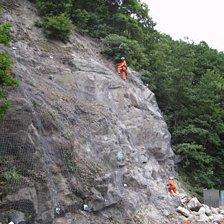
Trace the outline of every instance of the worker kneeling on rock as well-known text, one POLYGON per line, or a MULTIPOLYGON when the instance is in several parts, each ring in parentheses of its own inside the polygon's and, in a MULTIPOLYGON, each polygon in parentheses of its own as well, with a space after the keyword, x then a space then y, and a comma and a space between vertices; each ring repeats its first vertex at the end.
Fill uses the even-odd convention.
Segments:
POLYGON ((176 184, 174 178, 175 177, 169 177, 169 179, 167 183, 167 187, 170 194, 174 196, 177 194, 177 189, 176 184))
POLYGON ((125 59, 125 57, 121 57, 120 63, 119 61, 117 64, 117 71, 120 77, 124 80, 128 79, 127 78, 127 63, 125 59))

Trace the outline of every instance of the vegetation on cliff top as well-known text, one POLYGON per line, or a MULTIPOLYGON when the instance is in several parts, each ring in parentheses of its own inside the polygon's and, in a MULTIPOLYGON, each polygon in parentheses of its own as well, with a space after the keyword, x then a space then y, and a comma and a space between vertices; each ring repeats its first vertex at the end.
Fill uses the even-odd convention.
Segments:
POLYGON ((197 44, 187 40, 174 41, 170 36, 158 32, 154 29, 155 24, 149 16, 149 11, 147 5, 142 3, 138 0, 125 0, 121 6, 112 3, 113 1, 98 0, 94 1, 90 0, 59 0, 56 5, 53 0, 37 0, 37 5, 43 18, 43 26, 45 31, 55 29, 51 37, 64 40, 63 33, 65 34, 65 39, 68 38, 71 20, 75 26, 77 30, 81 32, 97 38, 103 38, 106 45, 105 54, 110 58, 114 60, 122 55, 127 57, 129 65, 138 70, 144 71, 143 81, 149 84, 150 89, 154 91, 160 107, 164 114, 173 137, 172 142, 175 152, 183 157, 179 165, 179 169, 184 172, 196 190, 205 187, 209 188, 214 187, 218 188, 224 185, 224 72, 224 54, 216 50, 212 49, 204 42, 197 44), (63 14, 64 26, 68 32, 63 32, 63 26, 57 22, 63 14))

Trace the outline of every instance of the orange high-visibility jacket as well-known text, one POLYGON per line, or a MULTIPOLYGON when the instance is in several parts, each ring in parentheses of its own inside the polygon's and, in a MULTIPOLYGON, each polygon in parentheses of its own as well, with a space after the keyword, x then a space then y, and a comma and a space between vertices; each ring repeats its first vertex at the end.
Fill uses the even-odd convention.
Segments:
POLYGON ((176 190, 176 184, 174 180, 168 180, 167 185, 168 189, 172 190, 176 190))
POLYGON ((117 64, 117 71, 119 75, 122 71, 125 72, 126 72, 127 68, 127 64, 125 60, 122 61, 118 63, 117 64))

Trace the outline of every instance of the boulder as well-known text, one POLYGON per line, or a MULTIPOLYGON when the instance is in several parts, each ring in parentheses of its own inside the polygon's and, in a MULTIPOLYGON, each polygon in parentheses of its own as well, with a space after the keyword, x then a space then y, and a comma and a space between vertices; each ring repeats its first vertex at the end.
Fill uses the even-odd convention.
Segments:
POLYGON ((119 194, 115 188, 110 184, 109 183, 107 192, 105 196, 102 196, 102 194, 94 188, 92 188, 92 194, 93 192, 92 199, 89 203, 89 207, 90 207, 92 211, 99 211, 106 207, 117 204, 121 199, 120 195, 119 194))
POLYGON ((179 194, 179 196, 181 204, 185 206, 190 200, 188 196, 184 194, 179 194))
POLYGON ((201 214, 205 214, 205 210, 206 211, 205 207, 201 207, 198 212, 199 216, 201 214))
POLYGON ((201 222, 208 222, 210 220, 209 217, 204 214, 200 214, 199 217, 198 221, 201 222))
POLYGON ((219 214, 219 210, 220 209, 216 208, 211 207, 212 214, 219 214))
POLYGON ((98 191, 94 188, 91 189, 92 193, 92 198, 90 202, 89 203, 89 207, 90 207, 92 211, 98 211, 104 208, 105 206, 105 201, 103 197, 99 191, 98 191))
POLYGON ((202 206, 202 204, 198 201, 199 200, 195 197, 193 198, 188 202, 186 207, 188 207, 186 208, 192 211, 199 211, 199 210, 202 206))
POLYGON ((209 207, 209 206, 203 204, 203 206, 205 209, 205 213, 207 216, 211 216, 212 214, 212 212, 210 208, 209 207))
POLYGON ((205 211, 206 213, 206 209, 203 207, 201 207, 198 212, 199 216, 199 221, 201 222, 205 222, 209 220, 209 218, 206 214, 205 211))
POLYGON ((189 217, 190 213, 189 210, 186 209, 180 206, 177 208, 177 212, 178 212, 185 216, 185 217, 189 217))

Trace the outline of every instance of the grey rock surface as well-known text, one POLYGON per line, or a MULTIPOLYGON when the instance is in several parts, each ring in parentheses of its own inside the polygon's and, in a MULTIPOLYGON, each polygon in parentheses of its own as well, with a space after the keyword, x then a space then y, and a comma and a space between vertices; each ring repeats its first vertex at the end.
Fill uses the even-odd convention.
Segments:
POLYGON ((189 217, 190 215, 190 211, 187 209, 183 207, 179 206, 177 209, 177 211, 186 217, 189 217))
POLYGON ((16 211, 12 211, 11 213, 10 211, 9 217, 12 223, 13 222, 15 224, 19 224, 24 223, 26 222, 24 213, 16 211))
POLYGON ((187 206, 187 209, 194 211, 199 211, 202 206, 202 205, 198 200, 196 197, 194 197, 188 202, 186 208, 187 206))
POLYGON ((178 203, 169 196, 166 189, 166 183, 167 177, 174 173, 173 152, 170 145, 170 133, 159 109, 154 94, 140 81, 138 73, 128 70, 128 80, 125 82, 119 78, 115 72, 114 65, 102 57, 100 53, 101 44, 94 40, 75 33, 71 38, 70 42, 66 44, 45 40, 41 30, 34 26, 34 22, 38 19, 36 10, 32 2, 26 0, 16 1, 12 0, 10 5, 8 1, 3 1, 4 9, 3 18, 13 24, 13 41, 9 47, 0 46, 0 50, 6 50, 11 54, 15 62, 13 72, 17 78, 21 80, 20 87, 10 92, 9 96, 13 105, 1 123, 0 134, 1 156, 10 157, 17 166, 22 176, 20 184, 15 184, 12 192, 5 194, 0 205, 0 217, 10 211, 12 203, 18 212, 22 212, 28 215, 29 221, 36 224, 65 223, 80 224, 101 223, 170 223, 175 214, 178 203), (56 217, 54 210, 58 207, 62 208, 66 212, 66 217, 56 217), (84 203, 91 208, 92 212, 83 211, 84 203))

